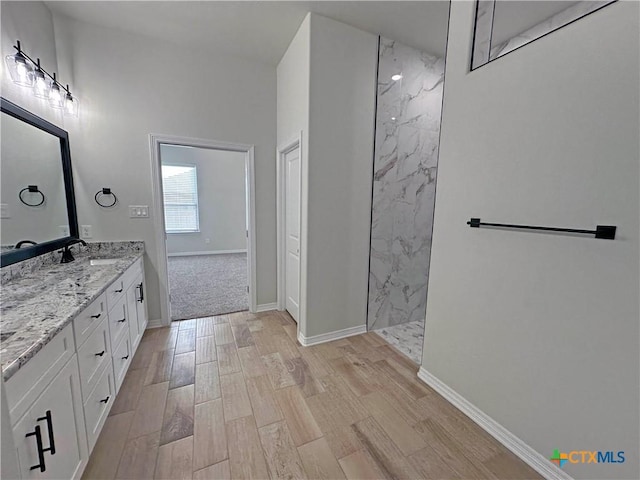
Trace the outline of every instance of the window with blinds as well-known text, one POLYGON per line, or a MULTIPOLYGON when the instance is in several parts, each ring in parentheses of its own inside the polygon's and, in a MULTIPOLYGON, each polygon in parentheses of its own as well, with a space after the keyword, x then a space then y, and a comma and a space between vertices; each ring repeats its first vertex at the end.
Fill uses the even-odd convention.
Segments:
POLYGON ((174 165, 162 164, 163 195, 165 216, 165 223, 166 233, 187 233, 199 231, 199 220, 196 165, 174 165))

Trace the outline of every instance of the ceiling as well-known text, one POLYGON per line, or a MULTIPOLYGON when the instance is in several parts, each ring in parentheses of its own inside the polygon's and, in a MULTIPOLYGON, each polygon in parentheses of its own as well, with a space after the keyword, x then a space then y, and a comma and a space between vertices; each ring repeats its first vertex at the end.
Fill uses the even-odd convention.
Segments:
POLYGON ((166 41, 181 46, 221 54, 232 55, 276 65, 282 57, 306 14, 311 11, 372 33, 381 35, 438 56, 443 56, 445 52, 449 9, 449 1, 434 1, 205 1, 146 1, 142 2, 86 1, 46 1, 51 10, 78 20, 166 41))

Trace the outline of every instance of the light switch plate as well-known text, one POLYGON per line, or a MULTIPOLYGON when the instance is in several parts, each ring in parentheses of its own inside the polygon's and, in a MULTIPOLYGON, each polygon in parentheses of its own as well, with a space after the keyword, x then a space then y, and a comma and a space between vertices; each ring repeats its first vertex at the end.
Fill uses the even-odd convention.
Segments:
POLYGON ((81 228, 81 238, 83 238, 87 239, 92 238, 92 226, 90 225, 82 225, 81 228))
POLYGON ((9 206, 10 205, 2 203, 4 204, 0 204, 0 218, 5 219, 11 218, 9 208, 9 206))
POLYGON ((132 218, 148 218, 149 216, 149 207, 146 205, 130 205, 129 208, 129 217, 132 218))
POLYGON ((60 234, 62 237, 66 237, 70 236, 70 230, 68 225, 61 225, 57 228, 59 228, 60 234))

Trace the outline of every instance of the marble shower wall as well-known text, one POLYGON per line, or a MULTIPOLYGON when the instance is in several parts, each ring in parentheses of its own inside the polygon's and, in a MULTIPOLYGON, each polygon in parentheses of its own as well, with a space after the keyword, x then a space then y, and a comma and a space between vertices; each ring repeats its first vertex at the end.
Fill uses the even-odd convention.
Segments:
POLYGON ((376 329, 407 322, 423 320, 425 315, 427 287, 432 230, 444 72, 444 60, 381 37, 380 43, 375 142, 368 317, 368 329, 376 329), (403 76, 395 82, 391 77, 398 74, 403 76))

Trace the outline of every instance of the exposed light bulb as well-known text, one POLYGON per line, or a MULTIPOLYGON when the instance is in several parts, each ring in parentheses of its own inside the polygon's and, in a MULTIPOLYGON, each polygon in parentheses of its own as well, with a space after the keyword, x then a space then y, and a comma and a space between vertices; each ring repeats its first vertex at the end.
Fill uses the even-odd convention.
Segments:
POLYGON ((26 83, 28 80, 28 71, 25 63, 21 62, 16 62, 17 67, 16 69, 20 80, 26 83))
POLYGON ((71 94, 67 92, 65 99, 64 110, 65 108, 65 114, 70 115, 75 115, 76 111, 75 107, 76 107, 74 100, 71 94))
POLYGON ((52 83, 51 88, 49 94, 49 101, 52 108, 62 108, 62 98, 59 86, 55 83, 52 83))
POLYGON ((77 97, 72 96, 70 91, 68 83, 65 89, 66 93, 64 97, 64 114, 67 116, 78 116, 78 101, 77 97))
POLYGON ((393 81, 397 81, 403 78, 404 77, 400 74, 393 74, 391 78, 393 81))
POLYGON ((41 98, 47 98, 49 94, 49 86, 42 71, 35 71, 34 90, 34 96, 41 98))

